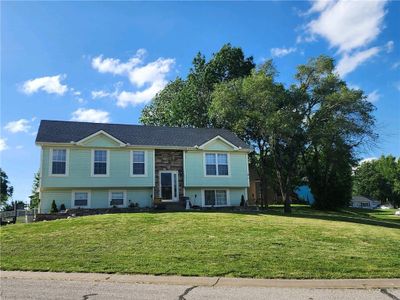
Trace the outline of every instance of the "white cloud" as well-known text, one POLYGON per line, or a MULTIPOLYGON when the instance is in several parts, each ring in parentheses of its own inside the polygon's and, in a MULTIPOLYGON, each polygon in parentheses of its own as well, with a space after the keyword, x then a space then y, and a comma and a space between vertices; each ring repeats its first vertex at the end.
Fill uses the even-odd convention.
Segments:
POLYGON ((307 26, 311 34, 321 36, 327 39, 331 46, 339 48, 339 52, 347 52, 364 46, 374 40, 380 33, 382 29, 382 22, 386 12, 384 8, 387 1, 355 1, 338 0, 329 2, 331 4, 321 4, 321 1, 313 6, 315 11, 320 13, 317 19, 311 21, 307 26), (314 8, 318 5, 318 9, 314 8))
POLYGON ((386 50, 387 53, 391 53, 394 49, 394 41, 390 40, 392 41, 387 42, 385 46, 386 50))
POLYGON ((396 61, 398 62, 393 63, 391 67, 391 68, 395 70, 396 69, 400 67, 400 61, 396 61))
POLYGON ((271 51, 271 55, 275 57, 282 57, 287 55, 296 51, 297 49, 293 47, 289 48, 284 48, 285 47, 281 48, 272 48, 271 51))
POLYGON ((105 58, 101 55, 96 57, 92 60, 92 67, 97 70, 101 73, 111 73, 115 75, 121 75, 129 72, 135 67, 143 62, 143 58, 146 53, 146 49, 139 49, 134 56, 127 61, 128 62, 122 63, 119 59, 109 58, 105 58))
POLYGON ((23 149, 23 145, 17 145, 16 148, 18 150, 23 149))
POLYGON ((370 162, 374 160, 376 160, 379 158, 375 157, 367 157, 369 158, 365 158, 360 161, 359 164, 360 165, 365 162, 370 162))
POLYGON ((19 119, 21 120, 13 121, 12 121, 6 124, 6 125, 4 128, 8 131, 12 133, 24 132, 28 132, 31 127, 29 124, 29 120, 23 119, 19 119))
POLYGON ((22 89, 24 93, 29 95, 37 92, 41 90, 46 92, 50 94, 54 94, 63 95, 68 89, 67 85, 61 84, 61 80, 65 79, 66 75, 60 75, 53 76, 48 76, 34 79, 24 82, 22 89))
POLYGON ((398 82, 395 83, 395 87, 400 93, 400 81, 398 82))
POLYGON ((72 113, 72 117, 71 120, 74 121, 90 122, 101 123, 109 123, 110 121, 109 113, 105 111, 93 109, 86 109, 80 108, 78 109, 72 113))
POLYGON ((305 26, 307 35, 298 37, 297 42, 309 42, 314 40, 318 37, 322 37, 328 41, 331 47, 338 49, 338 54, 341 55, 337 69, 339 74, 343 76, 355 70, 361 64, 377 54, 380 51, 385 49, 388 53, 393 50, 394 41, 390 41, 384 46, 365 49, 371 42, 375 40, 381 32, 383 27, 383 21, 386 13, 385 6, 388 0, 368 1, 358 1, 336 0, 329 1, 323 0, 313 1, 311 7, 306 15, 315 17, 305 26))
POLYGON ((349 73, 353 71, 360 65, 366 61, 370 58, 376 55, 377 55, 381 48, 377 47, 373 47, 366 50, 357 52, 351 55, 346 53, 342 57, 339 61, 336 67, 336 70, 342 78, 343 77, 345 76, 349 73))
POLYGON ((129 104, 136 105, 149 102, 161 89, 163 89, 166 84, 166 82, 162 81, 156 81, 149 87, 148 88, 141 91, 131 92, 123 91, 117 95, 117 105, 121 107, 125 107, 129 104))
POLYGON ((332 5, 334 3, 333 1, 321 0, 316 0, 315 2, 314 0, 312 6, 308 12, 308 13, 319 12, 323 11, 324 10, 328 7, 332 5))
POLYGON ((97 91, 92 91, 91 93, 92 99, 102 98, 111 96, 111 93, 107 92, 103 90, 99 90, 97 91))
POLYGON ((4 150, 8 149, 8 145, 6 143, 6 139, 4 138, 0 138, 0 151, 4 151, 4 150))
POLYGON ((118 59, 112 58, 103 58, 103 56, 95 57, 92 61, 92 67, 102 73, 111 73, 115 75, 126 76, 132 84, 134 89, 133 91, 119 91, 119 87, 112 93, 100 90, 92 92, 92 99, 107 97, 112 97, 117 99, 117 105, 121 107, 125 107, 129 105, 136 105, 149 102, 160 90, 164 88, 167 83, 167 76, 172 69, 175 63, 175 59, 169 58, 159 58, 156 60, 146 64, 144 64, 144 56, 146 52, 144 49, 139 49, 133 57, 126 62, 122 62, 118 59))
POLYGON ((373 103, 377 101, 381 98, 381 96, 378 92, 378 90, 374 90, 374 91, 368 94, 367 99, 369 102, 373 103))

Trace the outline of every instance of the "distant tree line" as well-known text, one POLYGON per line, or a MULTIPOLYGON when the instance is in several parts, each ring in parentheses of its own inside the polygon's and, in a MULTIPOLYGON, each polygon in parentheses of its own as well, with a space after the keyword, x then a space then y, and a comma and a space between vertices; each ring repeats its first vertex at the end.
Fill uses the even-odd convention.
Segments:
MULTIPOLYGON (((0 201, 0 206, 2 210, 12 210, 16 205, 18 209, 24 209, 25 205, 25 202, 20 200, 18 201, 8 201, 13 197, 14 188, 9 181, 8 176, 4 170, 0 168, 0 182, 1 186, 0 201)), ((39 172, 34 174, 34 180, 32 188, 32 193, 30 197, 29 195, 30 201, 30 208, 38 208, 40 200, 39 197, 39 185, 40 179, 39 172)))
POLYGON ((262 206, 267 207, 267 184, 271 185, 280 193, 285 203, 285 212, 291 212, 290 195, 295 187, 302 183, 309 185, 315 198, 315 207, 322 209, 334 209, 348 204, 352 194, 352 169, 357 163, 357 150, 377 138, 374 130, 375 120, 372 114, 375 109, 362 90, 351 88, 336 73, 333 58, 322 56, 310 59, 306 64, 299 65, 294 76, 294 83, 288 86, 276 81, 278 72, 270 59, 257 67, 252 57, 246 57, 241 48, 226 44, 208 60, 200 52, 195 56, 189 74, 184 78, 179 77, 172 81, 156 95, 152 102, 144 108, 140 119, 142 123, 150 125, 197 127, 216 127, 230 129, 252 146, 255 150, 250 159, 252 165, 257 171, 260 178, 263 197, 262 206))
POLYGON ((373 198, 382 202, 380 203, 389 203, 396 207, 400 207, 400 159, 390 155, 388 156, 382 156, 378 159, 364 162, 354 171, 354 193, 360 195, 373 198))

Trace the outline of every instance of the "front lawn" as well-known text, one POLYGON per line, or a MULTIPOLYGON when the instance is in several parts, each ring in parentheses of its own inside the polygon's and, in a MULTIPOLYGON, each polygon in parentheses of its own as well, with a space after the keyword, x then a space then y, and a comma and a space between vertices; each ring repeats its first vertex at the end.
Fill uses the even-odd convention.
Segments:
POLYGON ((186 212, 144 213, 102 215, 28 224, 17 224, 1 228, 1 270, 10 270, 127 273, 209 276, 225 276, 271 278, 361 278, 400 277, 400 224, 395 221, 385 220, 353 211, 322 213, 303 207, 295 207, 292 217, 281 215, 281 208, 273 208, 267 213, 254 214, 213 212, 186 212))

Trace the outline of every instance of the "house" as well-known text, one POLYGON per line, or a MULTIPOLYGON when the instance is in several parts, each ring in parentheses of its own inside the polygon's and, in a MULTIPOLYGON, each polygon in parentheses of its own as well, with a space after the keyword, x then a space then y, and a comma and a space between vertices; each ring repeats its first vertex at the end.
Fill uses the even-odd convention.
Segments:
POLYGON ((357 208, 361 208, 372 209, 378 207, 381 203, 380 201, 367 198, 368 197, 360 196, 353 196, 350 203, 350 207, 357 208))
POLYGON ((49 212, 53 199, 59 208, 62 203, 67 208, 93 208, 126 207, 134 205, 141 207, 151 207, 156 199, 167 203, 172 202, 183 204, 183 197, 188 197, 192 205, 207 207, 236 206, 240 204, 242 194, 247 201, 247 190, 249 186, 248 153, 252 151, 248 145, 228 130, 211 128, 186 128, 76 122, 42 120, 40 125, 35 143, 41 147, 40 172, 40 212, 49 212))

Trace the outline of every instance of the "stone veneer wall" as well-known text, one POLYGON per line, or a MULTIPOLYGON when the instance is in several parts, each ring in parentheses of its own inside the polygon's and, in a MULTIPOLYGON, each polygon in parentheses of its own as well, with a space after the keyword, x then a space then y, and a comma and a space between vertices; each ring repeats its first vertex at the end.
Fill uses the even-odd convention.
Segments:
POLYGON ((160 176, 159 171, 178 171, 179 195, 180 200, 183 195, 183 190, 184 186, 183 181, 183 151, 177 150, 155 150, 155 197, 160 197, 160 176))

